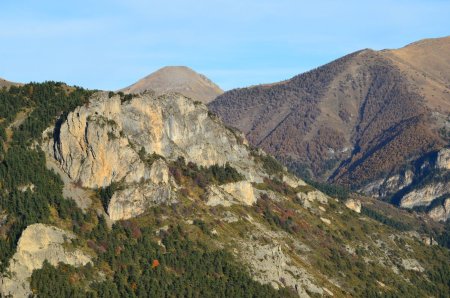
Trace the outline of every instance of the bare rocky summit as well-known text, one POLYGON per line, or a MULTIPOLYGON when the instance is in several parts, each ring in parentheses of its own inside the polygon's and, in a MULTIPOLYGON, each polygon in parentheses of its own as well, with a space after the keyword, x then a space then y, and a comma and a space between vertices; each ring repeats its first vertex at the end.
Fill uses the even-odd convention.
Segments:
POLYGON ((206 103, 210 102, 223 92, 219 87, 206 77, 185 66, 169 66, 160 69, 144 78, 132 85, 121 90, 126 93, 140 93, 149 90, 154 90, 158 96, 169 92, 177 92, 195 100, 197 100, 206 103))

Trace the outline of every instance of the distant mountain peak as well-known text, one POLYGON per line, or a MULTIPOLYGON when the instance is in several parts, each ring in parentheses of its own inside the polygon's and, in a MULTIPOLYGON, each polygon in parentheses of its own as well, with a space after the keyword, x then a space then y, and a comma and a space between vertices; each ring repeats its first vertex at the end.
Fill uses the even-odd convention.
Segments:
POLYGON ((157 95, 163 94, 169 92, 177 92, 193 99, 198 100, 204 103, 208 103, 214 99, 219 95, 223 93, 222 89, 205 76, 196 72, 187 66, 165 66, 138 81, 138 82, 121 90, 126 93, 139 93, 147 90, 151 90, 155 91, 157 95))

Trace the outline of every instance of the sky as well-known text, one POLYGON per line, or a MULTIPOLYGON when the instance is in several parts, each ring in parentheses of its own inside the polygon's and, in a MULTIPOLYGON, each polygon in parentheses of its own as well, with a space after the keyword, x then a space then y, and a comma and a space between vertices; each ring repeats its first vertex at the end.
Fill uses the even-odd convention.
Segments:
POLYGON ((0 0, 0 77, 11 81, 20 82, 55 80, 92 89, 115 90, 125 87, 156 70, 166 65, 184 65, 204 74, 225 90, 252 85, 280 81, 319 66, 354 51, 365 48, 380 49, 401 47, 416 40, 450 35, 450 0, 379 0, 375 1, 353 0, 317 0, 313 1, 291 0, 199 0, 192 1, 172 0, 107 0, 58 0, 0 0))

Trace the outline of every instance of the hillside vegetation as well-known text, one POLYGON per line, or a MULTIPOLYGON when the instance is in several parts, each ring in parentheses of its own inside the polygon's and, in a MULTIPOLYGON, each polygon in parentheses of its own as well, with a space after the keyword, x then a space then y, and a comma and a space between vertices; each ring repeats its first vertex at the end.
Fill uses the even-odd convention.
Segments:
MULTIPOLYGON (((88 105, 91 92, 59 83, 48 82, 43 84, 30 84, 17 88, 3 89, 0 93, 2 111, 8 109, 9 113, 2 114, 2 151, 0 159, 1 209, 0 243, 2 278, 8 278, 8 267, 21 233, 28 225, 39 222, 74 233, 75 238, 64 243, 65 251, 81 250, 92 258, 92 262, 80 267, 42 262, 42 268, 34 270, 28 282, 32 293, 40 297, 145 297, 152 296, 217 297, 281 297, 334 295, 334 297, 356 296, 363 297, 421 297, 425 296, 448 297, 450 292, 449 250, 440 246, 426 246, 420 236, 435 232, 432 228, 420 231, 421 235, 413 231, 422 222, 418 217, 397 213, 398 222, 408 218, 412 226, 397 226, 392 221, 380 220, 380 216, 358 214, 344 206, 345 192, 339 201, 321 194, 312 187, 290 177, 274 159, 257 151, 251 151, 251 157, 260 167, 261 174, 268 173, 261 182, 251 184, 257 201, 252 204, 239 203, 211 205, 210 198, 211 187, 216 189, 247 179, 229 164, 202 166, 182 158, 164 161, 163 157, 140 150, 142 162, 152 166, 163 161, 168 164, 169 176, 177 186, 176 201, 162 202, 147 209, 141 215, 125 220, 110 221, 104 200, 129 187, 126 183, 105 191, 94 189, 90 196, 92 204, 83 211, 69 198, 63 195, 64 182, 56 173, 47 169, 46 156, 40 148, 41 135, 47 127, 65 122, 67 114, 77 106, 88 105), (27 116, 19 126, 9 126, 23 110, 27 116)), ((341 192, 316 185, 332 194, 341 192)), ((131 104, 124 99, 122 105, 131 104)))
POLYGON ((420 171, 405 174, 405 169, 414 167, 414 162, 449 147, 450 115, 450 80, 449 65, 450 37, 445 38, 426 40, 411 44, 401 49, 380 51, 364 50, 350 54, 318 68, 279 83, 232 90, 225 93, 209 104, 209 108, 227 124, 243 131, 251 144, 272 154, 294 172, 304 178, 332 183, 387 199, 412 181, 420 180, 420 171))

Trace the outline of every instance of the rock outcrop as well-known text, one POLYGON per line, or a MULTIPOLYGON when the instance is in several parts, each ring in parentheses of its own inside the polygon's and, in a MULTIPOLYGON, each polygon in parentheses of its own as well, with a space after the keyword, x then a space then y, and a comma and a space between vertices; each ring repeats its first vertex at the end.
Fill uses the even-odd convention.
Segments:
POLYGON ((323 193, 317 190, 313 190, 315 191, 301 192, 297 193, 297 198, 302 202, 309 201, 307 202, 312 202, 316 201, 322 204, 327 204, 328 202, 328 197, 323 193))
POLYGON ((358 213, 361 213, 361 202, 359 200, 355 199, 348 199, 347 201, 346 199, 345 206, 348 208, 358 213))
POLYGON ((150 207, 162 204, 171 204, 177 202, 174 190, 176 187, 175 182, 171 181, 169 174, 169 169, 166 163, 163 159, 158 159, 153 162, 149 171, 148 181, 126 185, 123 189, 119 190, 114 193, 108 206, 108 214, 111 220, 115 221, 119 220, 123 220, 135 217, 142 214, 150 207))
POLYGON ((2 277, 0 291, 3 296, 10 295, 13 297, 26 297, 32 293, 29 284, 29 280, 34 269, 40 269, 46 259, 50 264, 55 265, 61 262, 75 266, 81 266, 90 262, 90 257, 78 250, 69 250, 64 247, 64 243, 69 242, 76 237, 71 233, 67 232, 55 227, 42 224, 33 224, 26 228, 19 239, 16 252, 9 263, 8 274, 2 277))
POLYGON ((248 181, 239 181, 241 182, 230 183, 223 185, 222 188, 223 190, 231 195, 238 201, 246 205, 251 205, 255 203, 256 199, 253 187, 248 181))
POLYGON ((252 243, 251 244, 243 243, 243 247, 245 247, 245 251, 241 252, 244 259, 250 266, 251 271, 255 280, 265 284, 270 284, 277 289, 281 286, 288 286, 295 290, 300 297, 310 297, 307 292, 322 296, 324 293, 322 288, 316 286, 310 275, 306 271, 299 267, 292 264, 293 262, 289 255, 285 253, 280 245, 264 245, 252 243))
POLYGON ((177 94, 166 95, 156 98, 150 92, 137 96, 129 101, 122 102, 119 96, 108 97, 107 93, 98 93, 93 97, 88 105, 80 107, 68 115, 67 119, 56 132, 57 137, 54 144, 50 144, 50 150, 54 150, 54 156, 71 179, 83 186, 92 188, 106 186, 113 182, 123 181, 127 183, 139 182, 142 178, 149 179, 149 170, 139 156, 139 152, 144 148, 145 152, 158 154, 168 159, 175 159, 181 156, 188 160, 204 166, 216 164, 222 165, 228 162, 251 181, 261 181, 248 150, 231 130, 226 129, 217 119, 210 117, 206 107, 177 94))
POLYGON ((368 184, 359 191, 369 195, 376 197, 385 197, 395 193, 401 190, 409 185, 413 182, 414 174, 410 169, 406 171, 383 179, 376 180, 368 184))
POLYGON ((151 166, 150 173, 150 181, 155 184, 168 184, 169 182, 169 168, 164 160, 160 159, 156 159, 151 166))
POLYGON ((282 182, 286 183, 289 186, 293 188, 296 188, 300 186, 306 186, 307 184, 302 180, 293 175, 283 175, 282 180, 282 182))
POLYGON ((237 203, 232 195, 231 195, 222 188, 218 186, 213 185, 208 188, 207 195, 207 200, 206 204, 209 206, 216 206, 220 205, 225 207, 229 207, 233 204, 237 203))
POLYGON ((156 185, 152 183, 146 183, 144 184, 132 185, 122 190, 116 191, 112 197, 108 207, 108 214, 111 220, 115 221, 119 220, 123 220, 135 217, 142 214, 150 207, 162 204, 171 204, 177 202, 174 193, 169 185, 156 185))
POLYGON ((439 151, 433 152, 425 157, 411 162, 409 169, 388 177, 374 181, 359 190, 367 195, 378 197, 392 197, 402 208, 426 207, 425 210, 432 219, 439 221, 443 221, 447 220, 448 216, 444 202, 435 201, 438 199, 442 200, 443 196, 450 194, 450 184, 448 181, 450 165, 450 149, 445 148, 439 151))
POLYGON ((445 199, 442 205, 439 205, 431 209, 428 213, 429 216, 433 219, 437 221, 444 221, 444 222, 450 219, 450 198, 446 198, 448 199, 445 199))
POLYGON ((441 169, 450 170, 450 149, 446 148, 439 151, 438 154, 436 165, 437 168, 441 169))
POLYGON ((450 181, 446 182, 440 182, 433 184, 429 184, 420 189, 414 190, 408 193, 403 197, 401 201, 400 206, 404 208, 412 208, 416 206, 427 206, 433 201, 437 198, 449 192, 450 186, 450 181))
POLYGON ((402 259, 402 263, 401 263, 404 269, 413 271, 422 272, 424 271, 424 269, 418 261, 414 259, 402 259))

